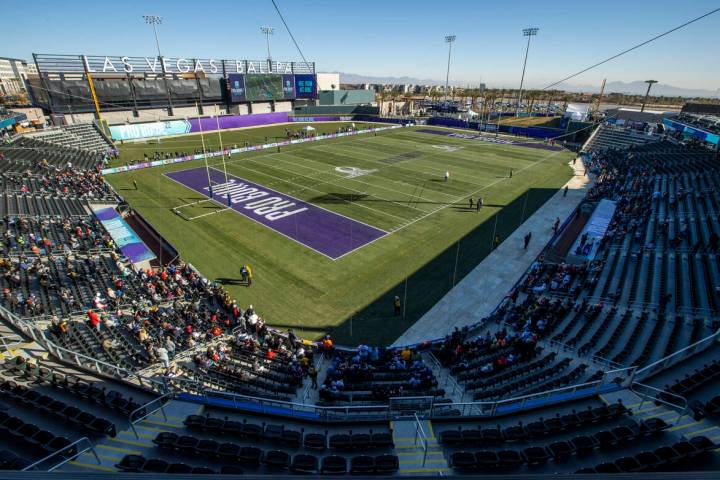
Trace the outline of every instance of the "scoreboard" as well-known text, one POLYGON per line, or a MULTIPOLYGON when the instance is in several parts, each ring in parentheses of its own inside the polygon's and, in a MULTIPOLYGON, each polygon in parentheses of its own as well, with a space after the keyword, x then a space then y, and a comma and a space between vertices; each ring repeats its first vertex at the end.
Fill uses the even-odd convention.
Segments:
POLYGON ((230 99, 233 103, 258 101, 289 100, 297 98, 317 98, 317 87, 315 75, 309 74, 229 74, 228 79, 228 84, 230 99))

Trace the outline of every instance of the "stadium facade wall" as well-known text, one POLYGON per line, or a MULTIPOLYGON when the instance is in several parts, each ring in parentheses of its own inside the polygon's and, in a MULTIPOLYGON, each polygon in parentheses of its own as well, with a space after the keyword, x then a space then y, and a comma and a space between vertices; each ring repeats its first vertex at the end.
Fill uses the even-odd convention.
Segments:
POLYGON ((173 120, 128 124, 113 125, 109 127, 113 140, 133 140, 194 133, 217 131, 218 125, 221 130, 285 123, 289 121, 287 112, 271 112, 248 115, 233 115, 217 117, 197 117, 180 120, 173 120))
POLYGON ((379 109, 377 106, 357 105, 325 105, 323 106, 307 106, 297 107, 293 110, 294 114, 299 116, 328 115, 379 115, 379 109))

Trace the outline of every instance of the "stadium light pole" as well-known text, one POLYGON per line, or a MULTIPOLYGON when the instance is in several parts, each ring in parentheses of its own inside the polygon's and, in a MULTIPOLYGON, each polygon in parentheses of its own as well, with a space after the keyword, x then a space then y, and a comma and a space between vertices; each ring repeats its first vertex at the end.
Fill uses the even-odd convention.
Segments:
POLYGON ((163 20, 161 16, 153 15, 143 15, 145 22, 152 25, 156 42, 158 52, 158 56, 161 57, 161 53, 158 36, 157 32, 156 25, 162 24, 162 20, 163 20))
POLYGON ((269 36, 274 34, 274 29, 273 27, 261 26, 261 32, 266 35, 267 55, 268 62, 271 62, 271 54, 270 49, 269 36))
POLYGON ((446 75, 446 79, 444 95, 444 102, 447 103, 447 97, 449 85, 449 75, 451 55, 452 45, 456 39, 456 35, 446 35, 444 38, 445 42, 449 44, 448 58, 446 75))
POLYGON ((527 36, 527 43, 523 66, 519 91, 518 102, 516 108, 516 116, 520 116, 519 115, 520 106, 522 98, 522 92, 527 61, 529 50, 530 45, 531 37, 537 35, 539 28, 535 27, 531 27, 523 29, 523 36, 527 36))
POLYGON ((648 84, 648 86, 646 92, 641 108, 641 112, 644 112, 651 88, 653 84, 658 83, 658 81, 656 80, 647 80, 644 82, 648 84))

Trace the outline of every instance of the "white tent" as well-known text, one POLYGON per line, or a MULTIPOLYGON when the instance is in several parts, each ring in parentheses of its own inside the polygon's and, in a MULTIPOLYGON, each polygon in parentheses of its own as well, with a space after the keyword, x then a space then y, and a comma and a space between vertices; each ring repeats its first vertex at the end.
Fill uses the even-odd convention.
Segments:
POLYGON ((303 130, 308 131, 313 131, 317 130, 313 127, 309 125, 308 125, 304 127, 303 126, 303 130))

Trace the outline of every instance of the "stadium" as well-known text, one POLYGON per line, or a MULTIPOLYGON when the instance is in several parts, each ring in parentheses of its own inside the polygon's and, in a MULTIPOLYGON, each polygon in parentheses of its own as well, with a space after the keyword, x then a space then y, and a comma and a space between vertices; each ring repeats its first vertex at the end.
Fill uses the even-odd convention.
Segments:
MULTIPOLYGON (((637 107, 603 102, 604 86, 586 103, 571 103, 547 86, 548 95, 522 89, 531 41, 539 29, 518 27, 528 39, 519 90, 445 87, 356 88, 306 59, 277 3, 271 2, 303 61, 280 61, 270 56, 271 27, 263 27, 268 59, 166 57, 160 54, 159 16, 144 16, 155 32, 157 56, 33 53, 17 83, 1 82, 2 93, 24 89, 28 104, 0 106, 0 150, 2 238, 0 321, 0 478, 252 477, 315 476, 545 478, 576 474, 583 478, 663 478, 676 474, 716 479, 720 469, 720 108, 717 101, 686 101, 672 109, 650 96, 653 79, 637 107)), ((448 35, 447 78, 456 35, 448 35)), ((718 8, 663 34, 701 22, 718 8)))

